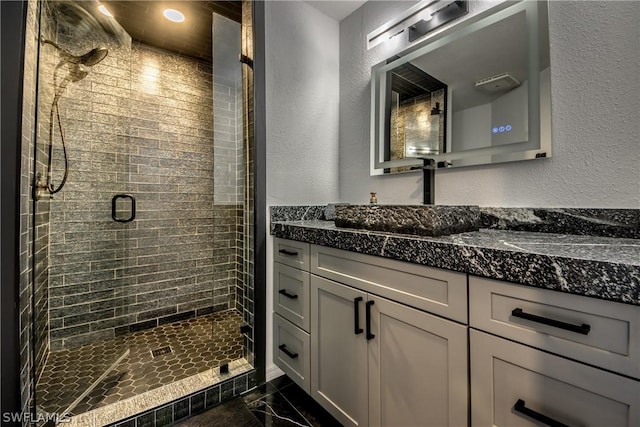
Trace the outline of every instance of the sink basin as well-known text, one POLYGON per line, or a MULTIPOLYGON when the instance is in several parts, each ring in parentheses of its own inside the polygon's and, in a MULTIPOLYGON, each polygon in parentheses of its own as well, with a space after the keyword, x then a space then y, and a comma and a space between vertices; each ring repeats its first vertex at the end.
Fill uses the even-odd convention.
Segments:
POLYGON ((480 210, 478 206, 413 205, 373 205, 342 205, 336 206, 335 218, 334 222, 337 227, 355 228, 360 229, 427 236, 443 236, 452 234, 480 230, 480 210))

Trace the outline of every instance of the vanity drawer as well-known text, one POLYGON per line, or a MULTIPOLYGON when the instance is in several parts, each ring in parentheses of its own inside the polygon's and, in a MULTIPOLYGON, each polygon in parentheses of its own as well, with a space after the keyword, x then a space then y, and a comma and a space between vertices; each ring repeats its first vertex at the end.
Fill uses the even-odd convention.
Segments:
POLYGON ((640 426, 640 382, 506 340, 471 329, 470 333, 471 365, 471 414, 472 426, 529 426, 552 425, 585 426, 640 426), (536 421, 540 414, 563 424, 536 421))
POLYGON ((273 242, 273 251, 274 261, 307 271, 309 271, 309 257, 310 245, 306 243, 289 240, 278 238, 274 238, 273 242))
POLYGON ((640 379, 640 307, 581 296, 534 288, 483 278, 469 277, 470 326, 555 353, 640 379))
POLYGON ((310 302, 310 294, 309 273, 301 270, 278 263, 274 263, 274 311, 297 326, 308 332, 310 324, 309 318, 310 302))
POLYGON ((274 363, 296 383, 309 394, 310 392, 310 338, 309 334, 303 331, 278 315, 274 313, 273 318, 273 355, 274 363))
POLYGON ((466 324, 468 319, 467 312, 467 274, 432 268, 421 265, 315 245, 311 245, 311 272, 316 275, 340 282, 383 297, 466 324))

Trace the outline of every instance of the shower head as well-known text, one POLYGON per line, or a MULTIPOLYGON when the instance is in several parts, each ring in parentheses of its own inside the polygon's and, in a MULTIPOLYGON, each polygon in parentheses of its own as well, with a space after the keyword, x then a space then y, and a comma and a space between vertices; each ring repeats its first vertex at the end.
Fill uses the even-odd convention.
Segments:
POLYGON ((41 43, 49 44, 56 48, 60 52, 62 56, 63 61, 73 64, 78 64, 83 65, 88 67, 92 67, 100 62, 106 57, 108 53, 108 49, 104 47, 97 47, 82 55, 75 56, 70 53, 59 46, 54 42, 49 40, 43 39, 41 43))
POLYGON ((108 53, 108 49, 103 47, 99 47, 93 49, 85 54, 78 57, 78 62, 83 65, 90 67, 94 66, 100 62, 106 57, 108 53))
POLYGON ((87 68, 82 66, 78 64, 75 64, 69 63, 69 73, 68 78, 74 83, 79 81, 85 78, 89 73, 87 68))

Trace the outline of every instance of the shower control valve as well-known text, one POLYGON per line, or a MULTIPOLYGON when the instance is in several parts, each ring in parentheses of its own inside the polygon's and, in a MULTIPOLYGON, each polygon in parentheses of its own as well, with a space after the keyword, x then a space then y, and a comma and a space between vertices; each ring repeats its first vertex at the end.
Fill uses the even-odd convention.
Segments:
POLYGON ((39 171, 36 176, 36 181, 33 187, 33 197, 36 201, 52 199, 53 197, 41 173, 39 171))

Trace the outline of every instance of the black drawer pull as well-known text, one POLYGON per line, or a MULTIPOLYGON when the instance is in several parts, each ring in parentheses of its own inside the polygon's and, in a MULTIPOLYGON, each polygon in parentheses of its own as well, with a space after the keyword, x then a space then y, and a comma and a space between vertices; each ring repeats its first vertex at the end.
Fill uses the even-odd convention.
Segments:
POLYGON ((286 249, 281 249, 280 248, 279 253, 290 256, 294 256, 298 255, 298 252, 294 251, 290 251, 286 249))
POLYGON ((298 297, 298 295, 296 294, 292 294, 288 293, 286 289, 281 289, 280 291, 279 289, 279 294, 283 295, 288 298, 291 299, 297 299, 298 297))
POLYGON ((550 427, 568 427, 567 425, 557 421, 551 418, 531 409, 526 407, 525 403, 522 399, 518 399, 514 406, 514 410, 523 414, 550 427))
POLYGON ((374 305, 374 301, 367 301, 366 304, 366 311, 365 315, 366 319, 366 340, 370 340, 376 337, 375 336, 371 331, 371 306, 374 305))
POLYGON ((590 332, 590 325, 586 324, 576 325, 548 318, 527 313, 524 313, 521 308, 517 308, 512 311, 512 316, 543 324, 581 334, 586 335, 590 332))
POLYGON ((363 330, 359 325, 359 304, 363 299, 363 297, 356 297, 353 302, 354 306, 354 334, 358 335, 358 334, 362 334, 363 330))
POLYGON ((287 349, 286 345, 285 344, 281 344, 279 347, 279 349, 292 359, 295 359, 299 357, 298 353, 293 353, 287 349))

